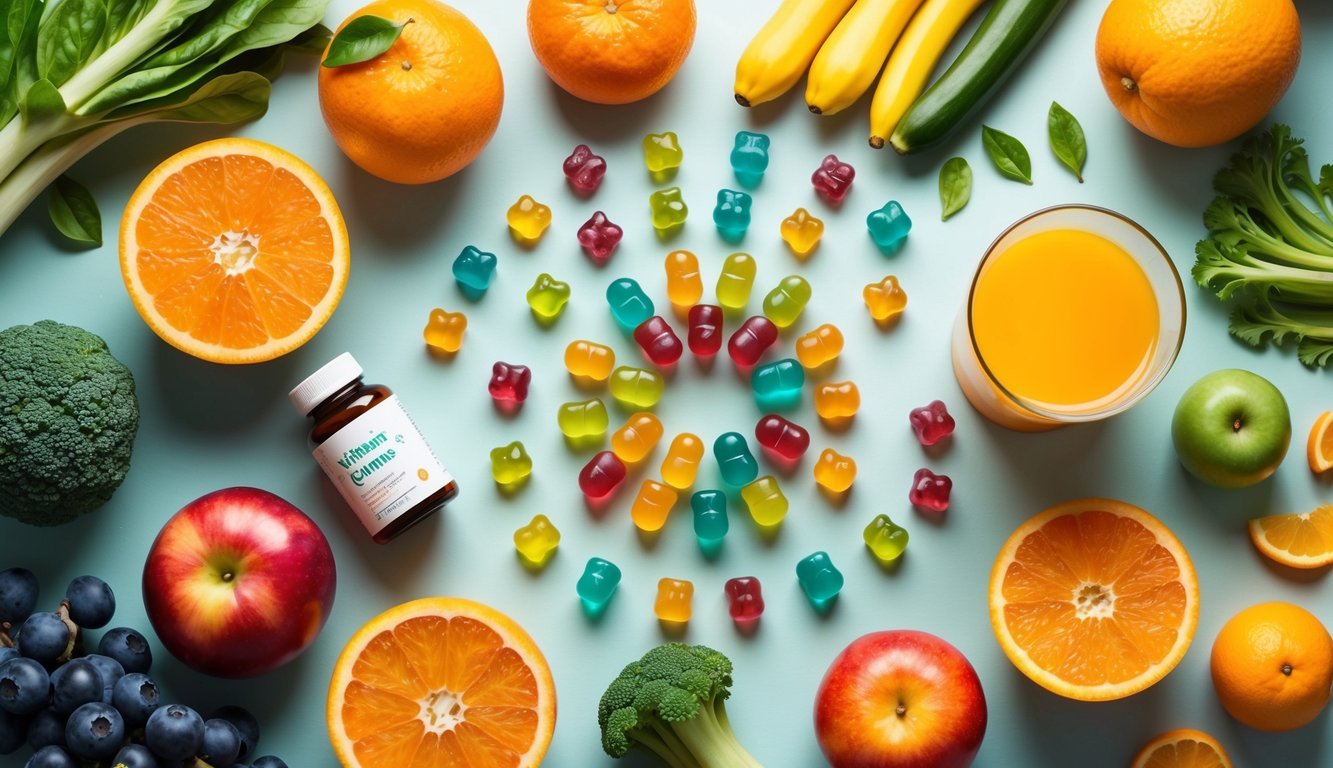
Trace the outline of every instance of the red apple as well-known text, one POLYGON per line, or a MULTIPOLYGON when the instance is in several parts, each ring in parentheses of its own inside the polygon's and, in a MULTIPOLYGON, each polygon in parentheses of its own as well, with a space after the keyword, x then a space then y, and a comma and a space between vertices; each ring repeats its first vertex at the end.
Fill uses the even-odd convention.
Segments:
POLYGON ((832 768, 965 768, 972 763, 983 741, 987 720, 987 708, 978 675, 962 653, 951 644, 929 633, 906 630, 871 632, 854 641, 832 662, 818 689, 815 706, 815 730, 821 748, 832 768))
POLYGON ((164 646, 188 667, 217 677, 238 678, 259 675, 292 660, 312 642, 325 623, 332 606, 336 583, 334 558, 325 536, 310 518, 282 498, 257 488, 235 487, 212 492, 186 505, 169 520, 153 543, 144 566, 143 593, 147 615, 164 646))

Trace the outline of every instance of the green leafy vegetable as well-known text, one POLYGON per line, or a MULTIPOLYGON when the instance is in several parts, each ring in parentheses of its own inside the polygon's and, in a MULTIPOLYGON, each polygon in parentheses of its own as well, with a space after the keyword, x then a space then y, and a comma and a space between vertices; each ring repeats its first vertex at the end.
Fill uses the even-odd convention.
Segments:
POLYGON ((387 19, 372 15, 365 15, 352 19, 330 42, 328 55, 321 64, 326 67, 337 67, 369 61, 386 52, 398 39, 405 25, 413 22, 411 18, 401 24, 397 24, 387 19))
POLYGON ((965 206, 970 198, 973 178, 971 168, 963 157, 953 157, 946 161, 941 169, 939 177, 939 192, 942 208, 941 221, 946 220, 965 206))
POLYGON ((983 125, 982 130, 983 147, 997 169, 1004 177, 1027 184, 1032 185, 1030 156, 1023 144, 1015 137, 983 125))
POLYGON ((1230 322, 1230 333, 1252 346, 1261 346, 1268 340, 1279 346, 1289 339, 1295 342, 1298 357, 1306 366, 1326 366, 1333 358, 1333 165, 1322 166, 1318 182, 1313 176, 1302 140, 1292 137, 1288 126, 1277 124, 1265 133, 1247 140, 1242 148, 1214 178, 1213 187, 1218 194, 1202 217, 1210 235, 1197 243, 1193 277, 1200 286, 1213 292, 1222 300, 1235 302, 1230 322))
POLYGON ((48 210, 51 220, 60 232, 73 241, 98 246, 102 245, 101 219, 95 200, 89 191, 82 185, 66 176, 61 175, 52 186, 48 200, 48 210))
POLYGON ((1086 140, 1081 125, 1075 117, 1058 103, 1053 101, 1048 113, 1048 132, 1052 150, 1061 163, 1072 171, 1080 183, 1084 181, 1082 172, 1087 156, 1086 140))

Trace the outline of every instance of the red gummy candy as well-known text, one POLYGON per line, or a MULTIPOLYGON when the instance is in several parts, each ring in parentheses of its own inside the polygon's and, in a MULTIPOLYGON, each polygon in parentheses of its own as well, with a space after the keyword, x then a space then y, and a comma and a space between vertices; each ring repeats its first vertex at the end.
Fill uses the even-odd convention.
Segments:
POLYGON ((777 340, 778 332, 776 325, 765 316, 754 316, 747 319, 730 338, 728 344, 729 355, 736 365, 743 367, 750 367, 755 365, 766 350, 777 340))
POLYGON ((823 159, 820 166, 814 173, 811 180, 816 192, 829 203, 836 205, 841 203, 846 196, 852 184, 855 174, 854 168, 849 164, 839 161, 836 155, 830 154, 823 159))
POLYGON ((683 345, 667 321, 660 316, 654 315, 637 326, 633 334, 636 341, 649 361, 658 366, 667 366, 675 363, 683 353, 683 345))
POLYGON ((728 580, 723 587, 728 600, 730 617, 737 622, 751 622, 760 618, 764 609, 764 602, 759 579, 755 577, 736 577, 728 580))
POLYGON ((624 481, 627 471, 625 464, 611 451, 603 451, 596 454, 581 470, 578 480, 581 491, 589 498, 599 499, 609 495, 624 481))
POLYGON ((623 229, 609 220, 602 211, 598 211, 578 229, 577 239, 590 260, 599 266, 604 265, 609 259, 623 236, 623 229))
POLYGON ((588 195, 595 191, 601 183, 606 171, 606 163, 604 158, 594 153, 587 145, 579 144, 574 149, 570 156, 563 162, 563 169, 569 183, 577 192, 588 195))
POLYGON ((910 503, 917 507, 936 512, 943 512, 948 509, 952 483, 951 479, 945 475, 937 475, 928 469, 922 468, 915 473, 912 486, 908 496, 910 503))
POLYGON ((808 448, 810 443, 810 435, 804 428, 779 415, 771 414, 761 418, 755 429, 756 438, 760 445, 789 461, 794 461, 800 458, 808 448))
POLYGON ((912 427, 920 443, 924 446, 931 446, 953 433, 955 426, 955 421, 948 412, 944 403, 938 399, 927 405, 913 409, 909 412, 909 419, 912 427))
POLYGON ((491 379, 488 387, 491 397, 498 401, 509 401, 515 403, 521 403, 526 400, 532 375, 530 370, 527 366, 500 362, 496 362, 493 366, 491 379))
POLYGON ((690 308, 688 315, 689 330, 688 335, 688 345, 693 354, 700 357, 712 357, 720 351, 722 338, 723 310, 717 305, 698 304, 690 308))

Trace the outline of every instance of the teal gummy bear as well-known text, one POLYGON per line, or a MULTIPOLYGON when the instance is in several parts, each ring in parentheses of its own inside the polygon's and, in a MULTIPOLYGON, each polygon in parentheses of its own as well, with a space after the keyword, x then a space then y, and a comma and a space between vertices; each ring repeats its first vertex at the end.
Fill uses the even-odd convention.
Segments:
POLYGON ((619 278, 609 285, 606 292, 606 298, 612 314, 618 325, 626 331, 631 331, 655 314, 654 304, 641 287, 638 282, 630 278, 619 278))
POLYGON ((453 262, 452 272, 460 290, 466 297, 474 301, 480 299, 486 292, 493 280, 496 272, 497 258, 493 253, 485 252, 472 245, 466 245, 453 262))
POLYGON ((576 591, 580 599, 584 612, 591 617, 599 616, 605 609, 615 592, 621 579, 621 571, 613 562, 593 556, 587 563, 583 572, 576 585, 576 591))
POLYGON ((755 480, 758 475, 758 465, 743 435, 736 432, 728 432, 719 436, 714 443, 713 450, 722 478, 728 486, 741 487, 755 480))
POLYGON ((566 283, 556 280, 547 273, 541 273, 536 279, 526 295, 527 300, 533 312, 541 318, 549 320, 557 317, 562 312, 570 297, 571 293, 570 286, 566 283))
POLYGON ((844 584, 844 576, 833 564, 828 554, 823 551, 817 551, 797 563, 796 572, 799 583, 813 607, 817 610, 824 610, 839 594, 844 584))
POLYGON ((679 186, 653 192, 650 196, 650 205, 652 225, 659 235, 669 235, 683 228, 688 214, 688 208, 684 202, 679 186))
POLYGON ((734 147, 730 155, 730 163, 739 183, 746 188, 753 189, 759 185, 769 162, 770 139, 767 135, 748 131, 740 131, 736 134, 734 147))
POLYGON ((660 134, 649 134, 645 136, 642 143, 645 166, 650 173, 656 176, 664 174, 679 168, 683 160, 683 151, 680 146, 677 135, 673 132, 668 131, 660 134))
POLYGON ((725 494, 718 490, 700 490, 691 495, 694 531, 700 548, 708 554, 719 546, 729 530, 729 522, 727 512, 727 502, 725 494))
POLYGON ((903 245, 911 229, 912 222, 899 203, 891 200, 881 208, 868 214, 866 222, 870 236, 882 253, 888 255, 897 252, 903 245))
POLYGON ((801 400, 801 394, 805 381, 804 369, 795 359, 786 358, 757 367, 751 374, 751 383, 756 403, 761 411, 787 410, 797 406, 801 400))
POLYGON ((722 188, 717 195, 717 203, 713 213, 713 220, 722 238, 729 243, 736 243, 742 240, 750 224, 752 199, 750 195, 741 192, 722 188))

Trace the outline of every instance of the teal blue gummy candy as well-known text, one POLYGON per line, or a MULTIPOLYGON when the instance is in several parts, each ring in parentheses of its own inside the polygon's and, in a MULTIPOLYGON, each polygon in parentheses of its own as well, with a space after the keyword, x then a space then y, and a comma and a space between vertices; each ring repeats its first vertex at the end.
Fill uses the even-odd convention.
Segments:
POLYGON ((757 367, 751 374, 751 383, 755 400, 761 411, 787 410, 799 404, 805 380, 803 367, 794 359, 787 358, 757 367))
POLYGON ((655 314, 654 304, 641 287, 638 282, 630 278, 621 278, 612 282, 607 288, 606 297, 613 316, 622 329, 633 330, 655 314))
POLYGON ((722 188, 718 193, 716 206, 713 213, 714 222, 723 239, 731 243, 737 243, 743 238, 751 222, 751 213, 752 197, 746 193, 722 188))
POLYGON ((758 475, 758 465, 748 446, 745 437, 736 432, 726 432, 715 440, 713 451, 723 479, 729 485, 735 487, 743 486, 755 480, 758 475))
POLYGON ((727 502, 725 494, 718 490, 700 490, 691 495, 691 506, 693 514, 694 532, 702 548, 721 541, 729 531, 729 522, 727 514, 727 502))
POLYGON ((469 299, 478 300, 485 294, 495 276, 497 261, 495 254, 483 251, 472 245, 466 245, 453 262, 452 272, 461 292, 469 299))
POLYGON ((911 220, 897 201, 889 201, 881 209, 871 212, 867 217, 867 227, 872 239, 882 252, 888 254, 896 252, 907 238, 912 225, 911 220))
POLYGON ((659 234, 668 234, 673 233, 683 228, 688 214, 688 208, 683 200, 680 187, 671 187, 666 189, 653 192, 650 196, 650 206, 652 225, 659 234))
POLYGON ((600 615, 613 596, 621 579, 621 571, 615 564, 601 558, 593 557, 587 563, 583 573, 575 587, 585 612, 591 615, 600 615))
POLYGON ((758 186, 762 179, 769 162, 770 138, 765 134, 747 131, 740 131, 736 134, 734 147, 730 155, 730 163, 737 179, 742 186, 751 189, 758 186))
POLYGON ((796 570, 798 581, 810 602, 818 609, 824 607, 839 594, 844 584, 844 576, 833 564, 828 554, 823 551, 817 551, 797 563, 796 570))

